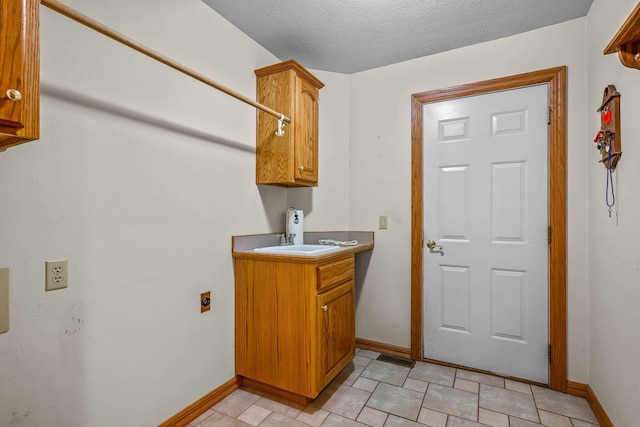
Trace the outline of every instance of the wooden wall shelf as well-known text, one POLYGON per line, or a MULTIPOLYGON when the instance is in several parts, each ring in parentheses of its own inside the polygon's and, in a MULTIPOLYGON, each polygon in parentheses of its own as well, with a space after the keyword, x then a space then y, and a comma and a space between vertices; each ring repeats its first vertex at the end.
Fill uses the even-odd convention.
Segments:
POLYGON ((620 60, 623 65, 632 68, 640 69, 640 3, 639 3, 604 50, 605 55, 617 52, 620 60))

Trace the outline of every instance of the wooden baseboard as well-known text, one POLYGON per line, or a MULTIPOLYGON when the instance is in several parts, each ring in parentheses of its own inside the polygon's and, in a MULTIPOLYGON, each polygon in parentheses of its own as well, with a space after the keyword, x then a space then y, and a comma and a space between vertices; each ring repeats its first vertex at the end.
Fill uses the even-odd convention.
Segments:
POLYGON ((580 383, 571 381, 567 381, 567 394, 573 395, 574 396, 581 397, 586 399, 587 397, 587 384, 580 383))
POLYGON ((189 424, 193 420, 205 412, 228 395, 240 387, 241 383, 241 379, 239 377, 235 377, 201 398, 186 408, 176 414, 159 425, 159 427, 183 427, 189 424))
POLYGON ((613 423, 612 423, 591 387, 587 384, 580 383, 571 381, 567 381, 567 393, 576 396, 581 397, 586 399, 601 427, 614 427, 613 423))
POLYGON ((586 399, 599 422, 601 427, 614 427, 613 423, 612 423, 598 399, 594 392, 589 385, 586 385, 586 393, 587 391, 586 399))
POLYGON ((405 359, 411 360, 411 350, 408 348, 387 344, 369 340, 358 338, 356 338, 356 347, 381 353, 405 359))

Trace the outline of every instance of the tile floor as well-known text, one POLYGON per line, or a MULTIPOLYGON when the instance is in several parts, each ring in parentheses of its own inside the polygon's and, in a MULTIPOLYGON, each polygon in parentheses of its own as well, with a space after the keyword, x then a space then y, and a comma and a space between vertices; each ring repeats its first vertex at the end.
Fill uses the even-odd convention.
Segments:
POLYGON ((244 388, 235 391, 191 423, 190 427, 235 426, 288 427, 359 427, 401 427, 405 426, 456 427, 537 427, 541 425, 551 427, 595 427, 598 423, 586 400, 543 388, 488 375, 421 362, 417 362, 413 369, 375 360, 379 353, 358 349, 355 358, 319 396, 315 401, 305 408, 267 394, 244 388))

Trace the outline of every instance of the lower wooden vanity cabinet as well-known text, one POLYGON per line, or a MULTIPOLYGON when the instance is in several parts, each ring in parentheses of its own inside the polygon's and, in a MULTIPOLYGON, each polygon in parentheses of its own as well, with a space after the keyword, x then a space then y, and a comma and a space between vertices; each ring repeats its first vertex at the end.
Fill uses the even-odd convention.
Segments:
POLYGON ((334 256, 319 262, 311 258, 293 260, 289 257, 281 261, 270 258, 239 258, 235 259, 236 283, 236 373, 242 377, 270 387, 313 400, 331 380, 351 361, 355 354, 354 257, 352 253, 344 257, 334 256))

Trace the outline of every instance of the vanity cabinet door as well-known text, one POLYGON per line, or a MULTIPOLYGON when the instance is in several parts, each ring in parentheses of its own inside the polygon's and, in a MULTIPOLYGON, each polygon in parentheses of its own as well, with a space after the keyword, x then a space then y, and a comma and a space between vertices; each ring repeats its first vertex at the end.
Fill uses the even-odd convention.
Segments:
POLYGON ((39 0, 1 0, 0 5, 0 152, 12 146, 39 138, 39 0))
POLYGON ((327 385, 355 354, 355 328, 354 281, 350 280, 342 285, 318 295, 318 332, 321 378, 320 384, 327 385))

